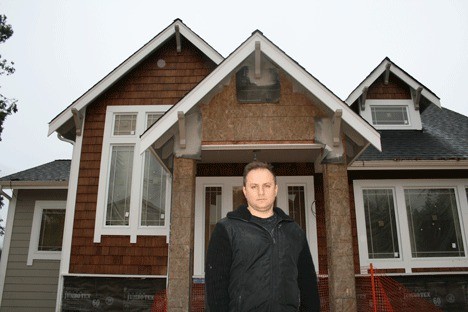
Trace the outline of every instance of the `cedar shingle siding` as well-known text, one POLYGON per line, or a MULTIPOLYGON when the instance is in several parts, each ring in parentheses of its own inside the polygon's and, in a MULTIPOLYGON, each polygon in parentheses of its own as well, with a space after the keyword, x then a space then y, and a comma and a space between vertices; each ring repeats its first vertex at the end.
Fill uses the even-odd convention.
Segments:
POLYGON ((383 100, 386 99, 390 100, 399 99, 411 99, 410 88, 403 81, 393 74, 390 74, 388 84, 384 84, 384 75, 380 76, 369 88, 367 95, 367 99, 379 99, 383 100))
POLYGON ((175 38, 173 37, 159 49, 103 94, 87 108, 83 138, 83 142, 76 203, 70 265, 70 273, 101 274, 120 274, 165 275, 167 270, 168 247, 166 243, 166 237, 148 236, 139 236, 136 244, 130 244, 130 236, 103 236, 100 244, 93 243, 98 185, 106 107, 110 105, 160 105, 175 104, 215 68, 215 64, 205 56, 188 41, 182 38, 182 52, 176 53, 175 38), (156 63, 161 59, 165 60, 165 65, 162 69, 156 63))

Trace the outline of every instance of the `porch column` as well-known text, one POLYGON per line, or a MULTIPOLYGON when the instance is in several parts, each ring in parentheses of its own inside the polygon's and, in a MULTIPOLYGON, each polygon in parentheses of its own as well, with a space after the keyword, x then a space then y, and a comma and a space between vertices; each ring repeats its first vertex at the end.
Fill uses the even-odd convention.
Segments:
POLYGON ((347 168, 346 164, 329 163, 323 165, 325 214, 328 254, 328 266, 329 282, 330 310, 336 312, 347 311, 357 311, 353 254, 353 246, 351 222, 347 168))
POLYGON ((190 311, 190 303, 193 269, 194 227, 195 182, 196 170, 196 161, 192 159, 175 158, 174 162, 171 215, 168 268, 168 282, 167 293, 168 311, 190 311))

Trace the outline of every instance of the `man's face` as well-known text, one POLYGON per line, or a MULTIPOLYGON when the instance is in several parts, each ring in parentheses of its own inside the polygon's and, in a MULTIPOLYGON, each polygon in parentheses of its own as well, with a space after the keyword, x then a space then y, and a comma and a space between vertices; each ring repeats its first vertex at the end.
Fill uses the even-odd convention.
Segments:
POLYGON ((275 182, 273 174, 268 169, 258 168, 250 171, 246 177, 246 184, 243 188, 243 191, 248 203, 250 212, 255 216, 264 218, 272 215, 272 211, 278 188, 275 182))

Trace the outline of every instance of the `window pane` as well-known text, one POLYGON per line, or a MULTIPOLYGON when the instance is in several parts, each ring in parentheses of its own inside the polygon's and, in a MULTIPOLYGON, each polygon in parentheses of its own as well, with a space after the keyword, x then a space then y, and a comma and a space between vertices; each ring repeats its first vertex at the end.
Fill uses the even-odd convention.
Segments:
POLYGON ((38 251, 61 251, 62 247, 62 243, 63 231, 65 215, 65 209, 44 209, 42 212, 42 216, 40 234, 38 247, 38 251))
POLYGON ((150 151, 146 151, 144 157, 144 167, 143 190, 142 199, 141 222, 141 226, 165 226, 166 196, 166 188, 167 174, 166 172, 154 156, 150 151))
POLYGON ((107 204, 106 225, 128 225, 129 212, 130 208, 131 187, 134 147, 132 146, 113 146, 112 148, 109 178, 109 183, 107 204))
POLYGON ((365 189, 363 192, 366 227, 368 251, 370 259, 385 258, 399 258, 400 256, 396 224, 394 200, 392 189, 365 189))
POLYGON ((374 125, 408 125, 409 123, 407 110, 407 106, 371 106, 372 119, 374 125))
POLYGON ((147 118, 146 129, 147 129, 153 125, 162 115, 161 113, 149 113, 148 115, 147 113, 147 118))
POLYGON ((205 245, 205 249, 207 249, 210 238, 216 224, 221 218, 222 208, 222 187, 206 187, 205 190, 205 240, 206 244, 205 245))
POLYGON ((239 185, 241 186, 233 186, 232 190, 232 194, 233 202, 232 209, 235 209, 242 205, 247 205, 247 201, 243 192, 243 186, 239 185))
POLYGON ((305 212, 305 203, 304 186, 288 186, 288 196, 289 210, 289 214, 295 221, 295 222, 299 224, 304 231, 306 231, 305 212))
POLYGON ((406 204, 410 233, 412 253, 413 257, 461 257, 465 255, 464 250, 454 189, 406 189, 405 194, 406 204))
POLYGON ((134 135, 135 133, 136 126, 137 116, 136 114, 118 114, 113 118, 115 118, 114 123, 114 129, 113 134, 116 135, 134 135))

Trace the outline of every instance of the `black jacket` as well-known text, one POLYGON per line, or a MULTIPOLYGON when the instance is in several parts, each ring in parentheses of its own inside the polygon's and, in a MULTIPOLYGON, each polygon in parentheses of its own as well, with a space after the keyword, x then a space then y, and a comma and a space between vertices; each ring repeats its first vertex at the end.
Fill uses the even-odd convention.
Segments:
POLYGON ((319 311, 319 300, 316 275, 306 237, 302 229, 288 216, 280 208, 273 208, 278 217, 276 225, 271 235, 266 229, 251 221, 252 216, 246 206, 241 206, 218 222, 211 237, 206 258, 205 271, 206 301, 210 312, 236 311, 240 312, 253 311, 319 311))

